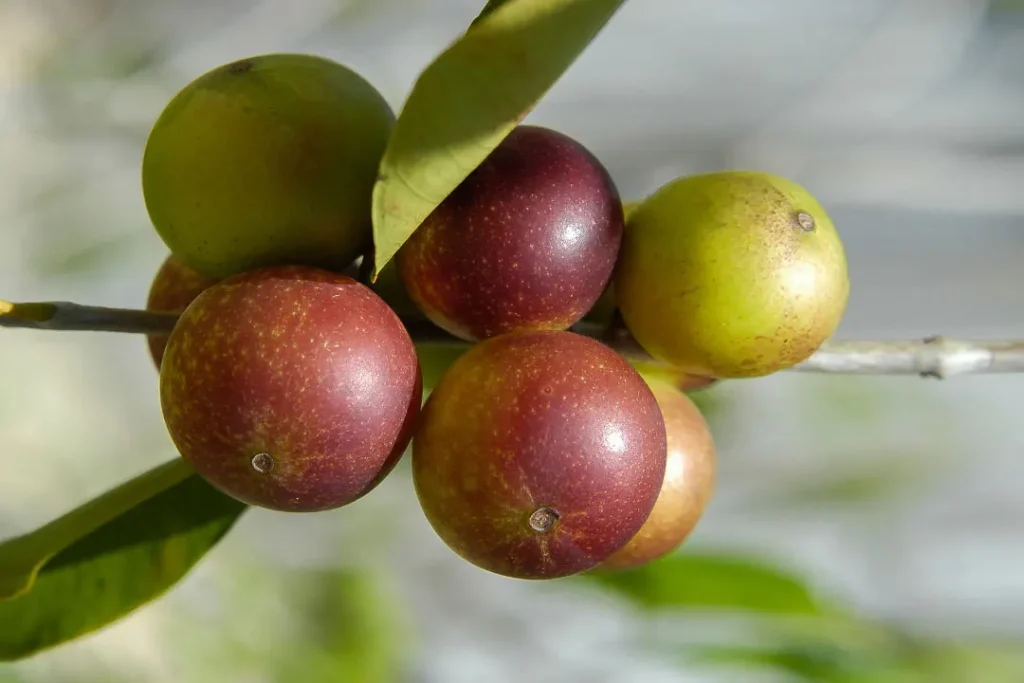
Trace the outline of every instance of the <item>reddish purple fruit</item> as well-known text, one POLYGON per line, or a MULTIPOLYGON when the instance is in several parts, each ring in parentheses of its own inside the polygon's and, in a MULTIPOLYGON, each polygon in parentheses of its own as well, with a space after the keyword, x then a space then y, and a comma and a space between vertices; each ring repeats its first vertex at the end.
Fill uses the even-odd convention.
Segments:
POLYGON ((421 403, 421 373, 413 344, 399 318, 373 291, 347 276, 307 267, 291 266, 256 270, 231 277, 203 291, 185 311, 169 338, 161 369, 160 392, 162 409, 169 434, 180 452, 205 479, 225 493, 251 505, 286 511, 319 511, 351 503, 371 490, 391 471, 407 447, 421 403))
POLYGON ((518 126, 427 218, 397 253, 398 271, 412 300, 434 324, 465 340, 480 340, 511 331, 564 330, 579 321, 596 303, 611 278, 623 236, 623 209, 619 194, 606 169, 587 149, 569 137, 544 127, 518 126))
MULTIPOLYGON (((217 279, 202 275, 187 265, 179 258, 173 255, 169 255, 158 270, 151 284, 146 305, 147 310, 165 312, 181 312, 203 291, 215 283, 217 279)), ((159 369, 169 335, 149 335, 147 339, 149 350, 155 364, 159 369)))
POLYGON ((427 519, 444 542, 467 561, 495 573, 522 579, 558 578, 579 573, 596 566, 633 537, 651 513, 664 479, 666 463, 666 429, 656 398, 639 374, 620 356, 599 342, 568 331, 508 333, 479 343, 454 362, 427 400, 413 444, 413 472, 416 491, 427 519))

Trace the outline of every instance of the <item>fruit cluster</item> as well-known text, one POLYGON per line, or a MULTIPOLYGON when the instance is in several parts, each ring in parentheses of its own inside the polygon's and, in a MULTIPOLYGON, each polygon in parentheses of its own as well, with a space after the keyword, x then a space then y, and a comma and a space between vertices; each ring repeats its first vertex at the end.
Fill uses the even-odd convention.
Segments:
POLYGON ((148 137, 142 170, 144 200, 153 225, 171 252, 152 284, 147 308, 181 313, 169 337, 149 337, 150 351, 160 370, 160 401, 167 429, 180 454, 213 486, 246 503, 276 510, 309 512, 339 508, 367 494, 391 472, 410 444, 415 491, 429 523, 452 550, 483 569, 518 578, 557 578, 590 570, 634 567, 670 553, 690 534, 710 499, 715 477, 715 447, 702 413, 678 387, 642 372, 607 344, 570 330, 583 319, 616 319, 653 358, 699 385, 720 379, 762 376, 802 362, 833 333, 844 311, 849 288, 842 246, 824 209, 800 186, 771 174, 729 171, 680 178, 626 209, 605 166, 578 141, 547 128, 520 124, 418 227, 374 285, 360 280, 360 262, 372 253, 371 197, 395 115, 374 87, 347 67, 313 55, 279 54, 250 58, 214 69, 180 91, 161 114, 148 137), (408 316, 415 316, 469 344, 423 401, 425 386, 408 316))

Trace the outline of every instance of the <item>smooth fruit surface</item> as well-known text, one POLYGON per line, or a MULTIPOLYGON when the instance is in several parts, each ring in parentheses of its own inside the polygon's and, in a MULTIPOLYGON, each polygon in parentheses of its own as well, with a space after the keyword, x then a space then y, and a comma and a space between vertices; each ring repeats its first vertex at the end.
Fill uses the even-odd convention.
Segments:
POLYGON ((343 275, 306 267, 276 267, 239 274, 207 289, 185 310, 168 341, 160 376, 161 407, 170 436, 183 457, 214 486, 248 504, 284 511, 317 511, 349 504, 371 490, 392 470, 408 444, 421 401, 421 376, 414 346, 399 318, 369 288, 343 275))
MULTIPOLYGON (((151 311, 170 312, 181 312, 203 291, 217 282, 217 278, 212 278, 201 275, 172 254, 165 258, 153 279, 148 294, 146 308, 151 311)), ((147 342, 151 357, 159 369, 169 335, 148 335, 147 342)))
POLYGON ((641 529, 631 540, 602 563, 601 569, 615 570, 635 568, 660 558, 678 548, 696 527, 713 495, 716 475, 716 452, 713 438, 706 421, 693 401, 672 385, 655 380, 650 385, 661 409, 666 424, 667 448, 666 471, 661 491, 653 509, 641 529))
POLYGON ((615 283, 618 306, 629 330, 651 355, 693 375, 727 378, 763 376, 792 366, 806 359, 834 333, 844 313, 850 289, 844 248, 826 211, 812 195, 794 182, 762 172, 729 171, 679 178, 651 195, 630 215, 615 283))
POLYGON ((379 162, 394 120, 393 110, 373 86, 346 66, 314 55, 274 54, 254 57, 218 67, 194 80, 175 96, 160 115, 148 137, 142 165, 142 181, 145 204, 155 228, 170 250, 199 272, 213 277, 226 277, 249 269, 280 264, 309 264, 341 271, 371 243, 371 196, 379 162))
POLYGON ((574 140, 549 128, 518 126, 426 219, 397 253, 398 271, 411 298, 429 319, 458 338, 477 341, 510 331, 563 330, 580 320, 593 306, 610 280, 621 242, 624 222, 620 196, 608 172, 588 150, 574 140))
POLYGON ((444 542, 461 557, 494 573, 524 579, 555 578, 580 573, 597 565, 625 543, 640 529, 654 505, 664 479, 666 442, 664 422, 655 397, 640 375, 622 358, 603 344, 571 332, 540 331, 506 334, 481 342, 457 359, 441 379, 425 405, 413 447, 413 475, 417 494, 427 519, 444 542))

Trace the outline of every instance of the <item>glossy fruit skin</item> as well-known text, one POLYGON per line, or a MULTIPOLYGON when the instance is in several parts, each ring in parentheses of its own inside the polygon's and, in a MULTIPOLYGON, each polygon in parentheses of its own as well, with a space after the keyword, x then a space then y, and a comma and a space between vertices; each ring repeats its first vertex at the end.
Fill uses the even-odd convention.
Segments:
POLYGON ((649 354, 692 375, 725 378, 765 376, 805 360, 834 333, 845 311, 850 289, 844 248, 828 214, 815 198, 794 182, 762 172, 726 171, 676 179, 659 189, 635 210, 628 223, 615 283, 619 307, 628 328, 649 354))
POLYGON ((290 266, 254 270, 229 278, 203 291, 183 313, 168 342, 160 375, 161 406, 169 434, 183 457, 212 485, 245 503, 275 510, 305 512, 332 509, 353 502, 373 489, 394 467, 409 443, 422 399, 421 373, 413 344, 399 318, 370 289, 346 276, 308 267, 290 266))
POLYGON ((624 223, 621 199, 608 171, 586 148, 568 136, 546 128, 524 125, 516 127, 490 155, 437 207, 396 254, 398 271, 412 300, 433 323, 465 340, 480 340, 511 331, 564 330, 579 321, 593 307, 611 278, 621 242, 624 223))
POLYGON ((666 424, 667 444, 666 472, 661 491, 653 509, 641 529, 626 545, 615 552, 600 565, 601 570, 623 570, 639 567, 665 556, 679 547, 694 530, 713 496, 717 471, 715 444, 707 422, 693 401, 674 386, 660 381, 649 382, 660 407, 666 424))
POLYGON ((625 544, 641 527, 653 507, 664 478, 666 445, 664 422, 655 397, 640 375, 620 356, 599 342, 568 331, 537 331, 505 334, 479 343, 454 362, 427 400, 413 444, 412 468, 416 491, 425 515, 442 540, 459 556, 492 573, 522 579, 547 579, 573 575, 592 568, 625 544))
POLYGON ((370 83, 345 66, 317 56, 297 54, 271 54, 249 58, 213 69, 187 85, 168 103, 149 134, 142 163, 142 186, 146 206, 154 227, 171 251, 200 273, 218 278, 269 265, 306 264, 340 271, 371 244, 371 199, 378 166, 395 118, 390 106, 370 83))
MULTIPOLYGON (((172 254, 165 258, 153 279, 147 298, 146 309, 151 311, 172 312, 181 312, 203 291, 217 282, 217 279, 201 275, 172 254)), ((161 362, 169 335, 148 335, 147 342, 150 354, 157 368, 161 366, 161 362)))

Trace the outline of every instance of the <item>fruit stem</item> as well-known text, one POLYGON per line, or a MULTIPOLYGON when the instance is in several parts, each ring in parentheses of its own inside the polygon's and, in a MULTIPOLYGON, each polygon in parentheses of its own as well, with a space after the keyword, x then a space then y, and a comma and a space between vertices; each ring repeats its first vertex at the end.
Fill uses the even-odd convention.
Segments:
MULTIPOLYGON (((878 375, 913 375, 942 379, 969 374, 1024 373, 1024 340, 1008 340, 983 342, 949 339, 937 336, 923 339, 890 341, 836 340, 828 342, 811 357, 790 370, 801 372, 878 375)), ((66 331, 91 331, 148 334, 168 334, 173 328, 179 314, 141 310, 89 306, 67 302, 45 302, 15 303, 0 300, 0 327, 66 331)), ((588 323, 578 323, 571 331, 602 341, 630 361, 661 366, 644 351, 617 318, 610 326, 588 323)), ((453 337, 421 317, 404 317, 403 321, 414 343, 469 344, 453 337)))

